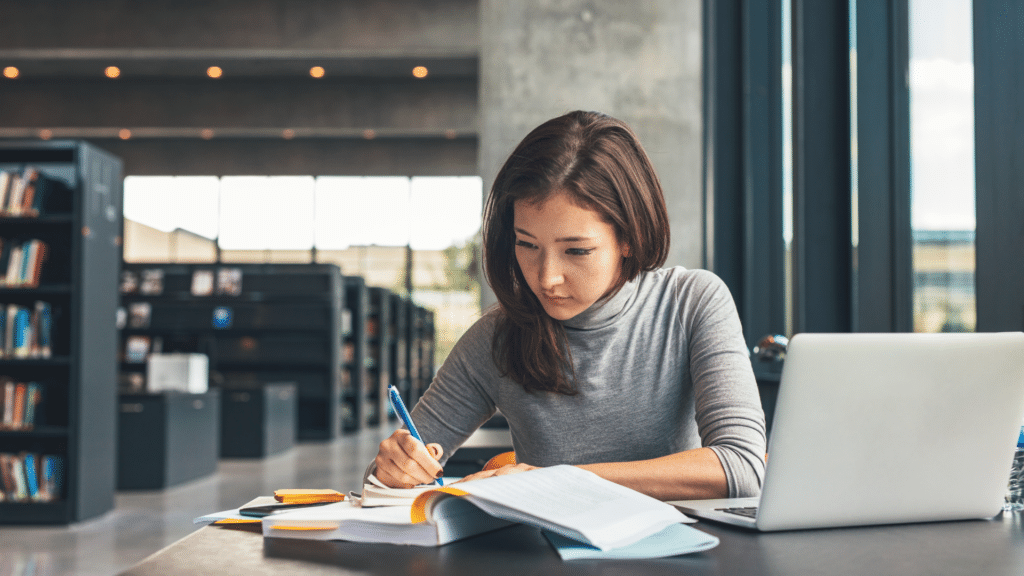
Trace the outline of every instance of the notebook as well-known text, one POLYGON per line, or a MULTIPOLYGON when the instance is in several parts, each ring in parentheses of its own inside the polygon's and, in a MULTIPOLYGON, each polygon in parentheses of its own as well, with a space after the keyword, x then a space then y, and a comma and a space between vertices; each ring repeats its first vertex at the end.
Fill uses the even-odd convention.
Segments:
POLYGON ((799 334, 790 340, 780 383, 761 498, 677 501, 669 502, 690 515, 767 531, 984 518, 995 516, 1001 509, 1019 428, 1024 417, 1024 332, 959 334, 799 334), (757 507, 746 517, 723 509, 757 507))

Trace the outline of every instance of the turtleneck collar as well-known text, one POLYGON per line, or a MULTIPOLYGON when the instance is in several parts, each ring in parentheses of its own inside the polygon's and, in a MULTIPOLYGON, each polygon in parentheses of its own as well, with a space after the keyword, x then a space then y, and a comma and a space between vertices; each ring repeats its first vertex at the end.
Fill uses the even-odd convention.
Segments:
POLYGON ((618 316, 635 298, 641 275, 624 284, 620 290, 609 298, 599 300, 578 315, 562 322, 566 328, 582 330, 591 330, 600 328, 610 325, 618 316))

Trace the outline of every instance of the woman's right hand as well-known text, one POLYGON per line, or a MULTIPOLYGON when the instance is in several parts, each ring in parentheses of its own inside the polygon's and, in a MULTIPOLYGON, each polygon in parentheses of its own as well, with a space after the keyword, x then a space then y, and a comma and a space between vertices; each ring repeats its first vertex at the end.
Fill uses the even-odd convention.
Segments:
POLYGON ((398 429, 391 436, 380 443, 378 455, 375 460, 376 468, 375 476, 386 485, 396 488, 411 488, 418 485, 432 483, 444 474, 439 461, 443 454, 441 445, 434 443, 425 446, 404 429, 398 429))

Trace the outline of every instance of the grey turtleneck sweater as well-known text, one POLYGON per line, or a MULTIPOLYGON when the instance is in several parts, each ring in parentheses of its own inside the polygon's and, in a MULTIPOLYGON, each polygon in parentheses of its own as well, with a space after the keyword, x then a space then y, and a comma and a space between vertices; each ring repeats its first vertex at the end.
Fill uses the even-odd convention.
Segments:
POLYGON ((524 392, 520 385, 501 375, 490 354, 496 312, 487 312, 462 336, 411 414, 424 441, 440 443, 447 457, 498 409, 508 420, 517 461, 539 466, 644 460, 705 446, 717 453, 726 473, 730 497, 759 495, 765 464, 765 420, 735 306, 726 285, 711 272, 677 267, 641 274, 608 300, 598 303, 564 323, 581 392, 575 396, 524 392))

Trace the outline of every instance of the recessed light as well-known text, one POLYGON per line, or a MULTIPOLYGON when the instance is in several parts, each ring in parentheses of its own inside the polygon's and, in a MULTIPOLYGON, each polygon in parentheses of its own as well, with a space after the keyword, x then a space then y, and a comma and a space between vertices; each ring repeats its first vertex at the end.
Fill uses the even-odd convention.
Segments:
POLYGON ((5 67, 3 72, 5 77, 12 79, 19 77, 20 72, 17 67, 9 66, 5 67))
POLYGON ((424 66, 415 66, 412 71, 413 76, 417 78, 425 78, 428 74, 428 69, 424 66))
POLYGON ((222 77, 223 71, 220 67, 216 66, 210 66, 207 70, 207 75, 211 78, 217 78, 222 77))
POLYGON ((314 78, 322 78, 325 74, 325 69, 320 66, 314 66, 309 71, 310 75, 314 78))
POLYGON ((109 78, 115 78, 119 77, 121 72, 119 68, 115 66, 109 66, 104 70, 105 75, 109 78))
POLYGON ((131 138, 131 131, 128 129, 121 129, 118 133, 118 137, 123 140, 127 140, 131 138))
POLYGON ((51 130, 47 129, 43 129, 39 131, 39 135, 40 139, 44 140, 48 140, 52 138, 53 134, 51 130))

